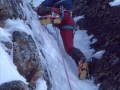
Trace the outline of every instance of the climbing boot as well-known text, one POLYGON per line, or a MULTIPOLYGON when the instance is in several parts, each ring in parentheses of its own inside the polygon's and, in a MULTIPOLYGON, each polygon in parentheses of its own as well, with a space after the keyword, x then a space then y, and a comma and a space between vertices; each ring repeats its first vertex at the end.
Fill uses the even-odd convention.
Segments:
POLYGON ((74 59, 76 64, 78 68, 78 75, 79 79, 83 79, 86 78, 88 71, 88 63, 86 61, 85 57, 82 52, 78 49, 77 48, 73 48, 70 52, 70 56, 74 59))
POLYGON ((70 51, 70 55, 75 62, 77 66, 80 64, 78 64, 81 59, 85 60, 85 56, 83 54, 79 49, 75 48, 74 48, 70 51))

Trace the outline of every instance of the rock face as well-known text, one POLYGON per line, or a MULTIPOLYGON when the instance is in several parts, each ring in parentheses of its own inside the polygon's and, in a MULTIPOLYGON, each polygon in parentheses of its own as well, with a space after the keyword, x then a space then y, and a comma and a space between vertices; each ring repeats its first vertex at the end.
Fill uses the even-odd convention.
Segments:
POLYGON ((28 88, 26 84, 24 82, 20 81, 13 81, 11 82, 2 84, 0 87, 0 90, 28 90, 28 88))
POLYGON ((22 4, 22 0, 3 0, 5 1, 1 0, 0 1, 0 27, 4 27, 4 20, 9 19, 7 18, 11 18, 12 20, 12 18, 17 19, 15 18, 25 19, 23 12, 21 8, 22 4))
MULTIPOLYGON (((36 88, 36 80, 38 80, 38 78, 43 78, 45 80, 48 87, 48 89, 46 90, 51 90, 52 85, 50 81, 50 76, 49 78, 48 72, 46 68, 42 63, 40 59, 40 57, 38 53, 38 48, 37 50, 36 44, 33 39, 31 35, 28 35, 28 34, 24 32, 14 31, 13 34, 13 43, 7 42, 2 41, 2 42, 8 49, 6 51, 10 56, 12 52, 13 49, 13 61, 16 66, 18 71, 22 76, 26 78, 27 82, 29 83, 28 88, 30 89, 26 89, 21 86, 22 84, 23 86, 23 81, 21 84, 21 81, 14 81, 9 83, 5 83, 1 85, 0 86, 0 90, 34 90, 32 89, 36 88), (12 85, 14 86, 16 87, 12 87, 12 85)), ((0 27, 4 27, 4 20, 5 20, 9 18, 15 18, 13 19, 19 18, 25 20, 25 18, 22 10, 21 7, 23 3, 21 2, 24 0, 0 0, 0 27)), ((44 53, 43 55, 42 50, 40 50, 43 56, 44 58, 44 53)))
POLYGON ((12 43, 3 41, 1 41, 5 46, 7 48, 6 52, 10 55, 12 54, 12 43))
POLYGON ((36 88, 36 80, 40 79, 38 78, 43 78, 45 80, 48 87, 48 89, 46 90, 51 90, 52 85, 50 81, 50 79, 48 75, 48 73, 45 66, 44 65, 43 66, 39 57, 38 50, 34 41, 31 35, 28 35, 28 34, 24 32, 14 31, 13 36, 13 61, 16 66, 17 66, 17 70, 18 70, 20 74, 26 78, 27 82, 29 82, 30 89, 31 88, 36 88))
POLYGON ((91 73, 95 78, 95 84, 101 83, 99 90, 119 90, 120 88, 120 47, 119 49, 120 43, 120 6, 116 6, 112 7, 109 5, 109 2, 114 0, 75 0, 74 3, 73 7, 77 7, 74 10, 74 16, 84 15, 85 18, 79 20, 77 24, 80 26, 80 29, 84 29, 87 30, 88 35, 94 34, 94 37, 90 40, 92 41, 95 37, 98 41, 91 45, 91 47, 95 49, 95 53, 96 52, 100 50, 104 50, 106 51, 102 57, 102 58, 98 60, 94 58, 92 63, 91 66, 91 73))
POLYGON ((1 12, 0 16, 1 16, 0 19, 14 18, 17 18, 24 19, 24 15, 22 9, 21 8, 22 4, 22 0, 3 0, 5 1, 1 0, 0 1, 0 14, 1 12), (2 14, 3 15, 1 15, 1 14, 2 14))
MULTIPOLYGON (((24 32, 14 31, 12 37, 13 35, 13 43, 7 42, 2 41, 2 42, 5 46, 7 48, 6 52, 10 55, 12 54, 12 48, 13 50, 13 62, 16 66, 19 73, 26 79, 29 84, 27 85, 26 85, 21 81, 14 81, 0 85, 0 90, 34 90, 32 89, 36 88, 36 82, 39 78, 43 78, 45 80, 48 87, 47 90, 51 90, 52 85, 50 81, 50 76, 49 78, 48 72, 46 68, 42 63, 39 56, 37 46, 36 48, 36 44, 33 39, 32 36, 24 32), (25 88, 27 87, 28 89, 25 88)), ((43 56, 44 56, 44 55, 41 50, 40 50, 43 56)))
POLYGON ((25 77, 27 80, 32 86, 33 87, 35 87, 35 81, 39 78, 41 77, 41 72, 42 74, 41 70, 42 68, 40 64, 39 54, 38 54, 36 45, 34 41, 31 36, 24 32, 20 32, 16 31, 13 34, 13 61, 14 63, 17 67, 17 69, 21 75, 25 77))

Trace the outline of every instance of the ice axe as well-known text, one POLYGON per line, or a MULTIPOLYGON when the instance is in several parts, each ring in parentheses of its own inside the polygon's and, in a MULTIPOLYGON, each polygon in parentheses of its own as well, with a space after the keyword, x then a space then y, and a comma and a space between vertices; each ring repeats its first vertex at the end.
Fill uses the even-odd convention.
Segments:
POLYGON ((35 8, 34 5, 33 0, 30 1, 32 2, 29 3, 32 8, 34 9, 35 8))

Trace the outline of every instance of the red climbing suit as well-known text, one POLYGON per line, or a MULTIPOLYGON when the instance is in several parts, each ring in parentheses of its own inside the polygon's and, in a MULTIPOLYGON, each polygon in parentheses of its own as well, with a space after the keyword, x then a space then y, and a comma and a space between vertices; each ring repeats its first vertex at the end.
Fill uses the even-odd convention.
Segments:
MULTIPOLYGON (((61 24, 57 24, 56 26, 60 29, 61 36, 63 41, 66 52, 69 54, 70 52, 73 48, 73 30, 68 28, 69 29, 61 29, 62 26, 67 25, 74 26, 74 21, 72 17, 71 16, 69 11, 65 9, 64 14, 64 16, 61 22, 61 24)), ((61 14, 60 11, 61 10, 57 8, 53 8, 51 9, 59 14, 61 14)))
MULTIPOLYGON (((64 29, 60 28, 66 25, 73 26, 74 26, 74 21, 70 14, 70 12, 68 10, 64 9, 64 17, 62 19, 61 24, 56 24, 56 25, 60 30, 61 35, 65 49, 68 54, 69 54, 72 49, 74 48, 73 45, 73 29, 67 28, 64 29)), ((60 9, 58 8, 53 8, 51 7, 52 10, 60 15, 61 15, 60 9)), ((38 11, 36 10, 40 7, 36 7, 35 11, 38 11)))

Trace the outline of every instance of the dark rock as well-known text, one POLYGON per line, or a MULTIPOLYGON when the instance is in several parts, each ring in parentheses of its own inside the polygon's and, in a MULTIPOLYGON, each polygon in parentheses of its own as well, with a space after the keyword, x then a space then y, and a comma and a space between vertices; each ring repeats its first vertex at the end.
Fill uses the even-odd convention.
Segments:
MULTIPOLYGON (((0 3, 0 20, 4 20, 8 18, 8 15, 9 13, 7 9, 4 5, 0 3)), ((1 23, 2 23, 2 22, 1 21, 1 23)))
POLYGON ((48 72, 46 68, 45 68, 43 73, 43 77, 46 82, 47 86, 47 90, 51 90, 52 86, 52 84, 50 80, 50 78, 52 78, 50 71, 49 70, 50 75, 49 77, 48 72))
POLYGON ((5 83, 1 85, 0 86, 0 90, 28 90, 28 88, 26 84, 24 82, 20 81, 14 81, 6 83, 5 83))
POLYGON ((6 48, 11 50, 12 48, 12 43, 3 41, 1 42, 6 46, 4 47, 8 47, 6 48))
POLYGON ((78 0, 74 0, 74 4, 73 7, 77 7, 79 8, 75 8, 73 15, 76 16, 84 15, 85 18, 82 19, 77 22, 77 23, 80 27, 80 29, 87 30, 88 35, 94 34, 94 37, 90 40, 92 41, 95 37, 97 40, 97 42, 94 42, 96 43, 89 45, 92 46, 90 47, 95 49, 95 52, 102 50, 105 50, 105 52, 102 57, 98 60, 93 59, 93 62, 91 62, 90 69, 92 76, 94 76, 95 80, 95 84, 101 83, 100 88, 99 90, 119 90, 120 86, 120 48, 119 49, 120 43, 120 6, 115 6, 111 7, 108 3, 114 0, 78 0))
MULTIPOLYGON (((43 78, 45 80, 48 87, 47 90, 51 90, 52 84, 51 84, 49 75, 47 70, 45 66, 44 66, 39 58, 39 56, 36 45, 33 39, 32 40, 32 36, 27 34, 28 33, 23 32, 15 31, 13 33, 13 61, 14 63, 17 67, 17 69, 21 75, 25 77, 30 84, 29 83, 29 87, 34 89, 36 87, 36 83, 35 83, 38 78, 43 78)), ((42 52, 43 57, 45 57, 43 53, 42 52)), ((40 50, 41 52, 43 51, 41 50, 40 50)))
POLYGON ((3 28, 4 27, 4 23, 3 20, 0 20, 0 27, 3 28))
POLYGON ((12 49, 12 43, 3 41, 1 41, 5 46, 7 48, 6 52, 10 55, 11 55, 12 49))
POLYGON ((25 77, 27 80, 32 86, 33 87, 37 86, 35 85, 35 81, 42 76, 42 67, 40 62, 39 55, 37 51, 37 48, 35 43, 31 36, 24 32, 20 32, 16 31, 13 34, 13 43, 14 41, 13 48, 13 61, 14 63, 17 67, 17 69, 21 75, 25 77))
POLYGON ((17 19, 15 18, 25 19, 23 12, 21 7, 23 3, 22 2, 24 1, 20 0, 5 0, 3 1, 5 2, 1 1, 0 6, 0 20, 4 20, 8 18, 12 18, 10 19, 14 18, 17 19), (20 7, 20 5, 21 5, 21 6, 20 7))

